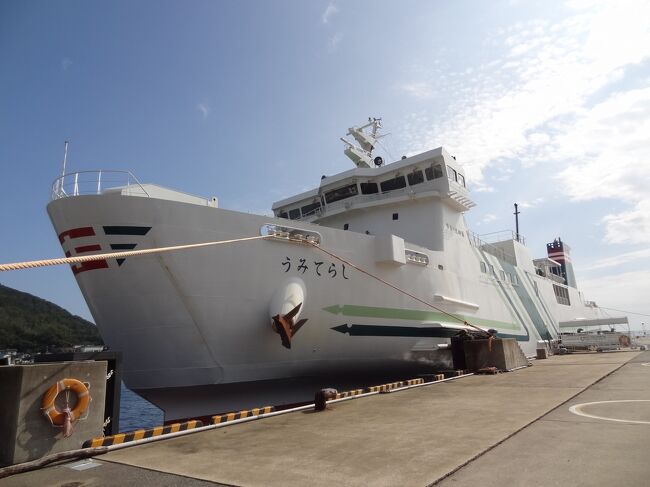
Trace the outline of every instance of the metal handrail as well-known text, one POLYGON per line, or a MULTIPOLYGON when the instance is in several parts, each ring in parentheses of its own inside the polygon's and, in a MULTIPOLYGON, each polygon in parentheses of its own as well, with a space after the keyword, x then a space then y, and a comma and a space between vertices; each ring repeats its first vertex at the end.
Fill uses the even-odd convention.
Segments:
POLYGON ((467 229, 467 235, 470 245, 483 250, 488 253, 496 257, 501 260, 509 263, 513 265, 517 265, 516 258, 502 249, 493 245, 482 240, 479 235, 467 229))
POLYGON ((67 173, 55 179, 52 185, 51 199, 53 200, 73 196, 99 194, 108 189, 124 187, 130 189, 133 185, 140 190, 145 196, 150 197, 150 196, 144 187, 134 175, 130 171, 118 170, 86 170, 67 173), (119 179, 106 179, 106 174, 117 174, 121 176, 119 179), (96 175, 95 177, 85 178, 84 175, 96 175))
POLYGON ((479 235, 481 240, 486 243, 495 243, 501 241, 510 240, 514 240, 519 242, 525 246, 525 237, 519 233, 518 238, 516 232, 509 230, 501 230, 499 231, 493 232, 479 235))

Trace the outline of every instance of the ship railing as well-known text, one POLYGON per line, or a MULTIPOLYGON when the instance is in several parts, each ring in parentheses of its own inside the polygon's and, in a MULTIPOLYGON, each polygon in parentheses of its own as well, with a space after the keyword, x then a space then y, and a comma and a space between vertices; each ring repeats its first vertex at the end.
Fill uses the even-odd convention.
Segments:
POLYGON ((467 234, 469 241, 471 245, 484 251, 496 257, 501 260, 516 266, 517 264, 516 258, 501 248, 486 242, 481 239, 481 236, 467 229, 467 234))
POLYGON ((118 170, 88 170, 69 173, 63 175, 54 180, 52 187, 51 199, 54 200, 71 196, 90 195, 98 195, 112 189, 126 189, 128 195, 149 197, 149 195, 144 187, 132 173, 128 171, 118 170))
POLYGON ((521 234, 517 235, 517 233, 511 230, 503 230, 494 232, 478 235, 485 243, 494 243, 503 241, 512 240, 517 241, 523 245, 526 245, 525 237, 521 234))
POLYGON ((320 216, 322 212, 322 208, 320 207, 318 207, 306 213, 302 213, 302 218, 308 218, 314 216, 320 216))
POLYGON ((566 283, 564 278, 552 272, 541 269, 537 267, 536 270, 537 275, 539 275, 557 283, 565 285, 566 283))

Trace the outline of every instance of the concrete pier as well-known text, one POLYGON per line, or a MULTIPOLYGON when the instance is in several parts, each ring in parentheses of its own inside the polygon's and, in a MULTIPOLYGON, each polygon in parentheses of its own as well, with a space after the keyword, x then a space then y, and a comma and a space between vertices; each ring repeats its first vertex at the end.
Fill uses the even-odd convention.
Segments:
POLYGON ((468 486, 527 485, 650 486, 650 469, 647 462, 647 448, 650 437, 650 365, 650 352, 617 352, 574 354, 537 361, 529 368, 493 376, 476 376, 398 392, 355 399, 330 405, 324 413, 306 411, 277 416, 111 452, 91 460, 77 462, 82 470, 71 469, 75 462, 0 480, 0 486, 81 484, 74 485, 161 485, 316 486, 348 485, 353 486, 468 486))
MULTIPOLYGON (((86 437, 101 434, 103 423, 107 367, 105 362, 75 362, 44 363, 31 365, 0 366, 0 456, 0 466, 9 465, 37 459, 47 455, 79 448, 86 437), (41 408, 43 395, 53 386, 65 378, 74 378, 87 384, 91 399, 81 421, 75 422, 73 435, 65 439, 62 428, 54 426, 45 417, 41 408)), ((76 404, 76 394, 72 393, 72 407, 76 404)), ((61 410, 62 406, 57 400, 56 404, 61 410)))

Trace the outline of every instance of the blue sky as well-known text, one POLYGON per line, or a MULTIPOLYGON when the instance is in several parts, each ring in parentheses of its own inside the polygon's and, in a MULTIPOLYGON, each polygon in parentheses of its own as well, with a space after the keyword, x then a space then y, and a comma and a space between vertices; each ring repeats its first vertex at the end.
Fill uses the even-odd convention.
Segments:
MULTIPOLYGON (((223 208, 267 214, 273 201, 318 185, 321 174, 332 174, 351 167, 337 138, 369 116, 383 117, 386 133, 381 151, 388 160, 443 145, 465 165, 476 206, 466 215, 471 229, 482 234, 513 227, 512 203, 521 203, 521 230, 536 257, 545 255, 545 243, 560 235, 571 247, 580 287, 602 306, 650 314, 650 6, 649 2, 550 1, 315 1, 107 2, 85 1, 47 2, 5 0, 0 3, 0 158, 2 170, 0 263, 60 256, 61 250, 45 211, 51 183, 60 171, 64 140, 70 140, 69 169, 127 169, 141 179, 205 196, 217 195, 223 208)), ((90 317, 70 270, 64 267, 4 273, 0 282, 47 298, 86 318, 90 317)), ((650 318, 630 316, 635 325, 650 318)))

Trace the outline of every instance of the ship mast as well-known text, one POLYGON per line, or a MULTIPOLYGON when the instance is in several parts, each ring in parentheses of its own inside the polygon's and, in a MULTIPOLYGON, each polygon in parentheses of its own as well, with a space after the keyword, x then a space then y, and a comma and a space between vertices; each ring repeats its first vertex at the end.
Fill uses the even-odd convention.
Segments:
POLYGON ((369 117, 368 122, 360 127, 350 127, 346 136, 352 136, 359 145, 358 147, 344 138, 339 139, 345 144, 344 154, 350 158, 354 163, 358 167, 370 168, 372 164, 380 167, 383 163, 383 159, 379 157, 372 158, 372 152, 378 139, 382 137, 378 135, 378 131, 382 127, 381 122, 381 118, 373 118, 369 117), (363 131, 372 126, 371 131, 365 132, 363 131))
POLYGON ((519 216, 520 212, 518 208, 518 204, 514 202, 514 207, 515 211, 513 214, 515 215, 516 231, 516 241, 518 242, 520 241, 519 226, 519 216))

